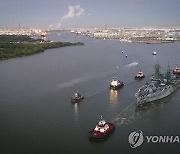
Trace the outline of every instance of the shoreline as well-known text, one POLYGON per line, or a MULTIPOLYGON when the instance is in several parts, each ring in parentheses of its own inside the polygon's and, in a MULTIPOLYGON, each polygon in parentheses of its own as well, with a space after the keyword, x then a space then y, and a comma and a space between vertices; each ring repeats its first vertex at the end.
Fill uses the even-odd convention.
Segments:
POLYGON ((0 60, 6 60, 12 58, 28 56, 37 54, 43 52, 47 49, 59 48, 63 47, 72 46, 80 46, 85 44, 80 42, 75 43, 67 42, 55 42, 45 41, 41 39, 36 40, 34 39, 27 40, 27 36, 9 36, 8 34, 5 39, 1 37, 0 40, 0 60), (14 40, 12 42, 12 37, 13 37, 14 40))
POLYGON ((176 41, 169 41, 165 40, 161 41, 162 40, 158 41, 160 40, 141 40, 143 41, 137 40, 132 40, 132 43, 136 43, 149 44, 155 44, 168 43, 173 43, 176 41))

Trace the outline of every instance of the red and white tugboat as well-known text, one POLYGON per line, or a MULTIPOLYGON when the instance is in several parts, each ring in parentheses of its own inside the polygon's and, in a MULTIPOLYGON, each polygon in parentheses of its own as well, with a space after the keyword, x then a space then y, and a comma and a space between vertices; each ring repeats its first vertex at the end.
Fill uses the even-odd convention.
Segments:
POLYGON ((145 76, 141 70, 136 74, 135 79, 143 79, 145 76))
POLYGON ((106 121, 102 119, 102 115, 100 120, 101 121, 99 121, 94 129, 89 132, 89 137, 90 139, 99 140, 103 140, 110 136, 110 134, 111 134, 115 131, 115 127, 114 124, 105 122, 106 121))
POLYGON ((173 74, 180 75, 180 68, 178 68, 178 66, 173 70, 173 74))
POLYGON ((76 103, 85 98, 80 94, 79 94, 78 90, 74 95, 74 96, 71 97, 71 101, 74 103, 76 103))
POLYGON ((110 85, 110 89, 116 90, 124 86, 124 83, 119 80, 115 77, 114 77, 111 82, 110 85))

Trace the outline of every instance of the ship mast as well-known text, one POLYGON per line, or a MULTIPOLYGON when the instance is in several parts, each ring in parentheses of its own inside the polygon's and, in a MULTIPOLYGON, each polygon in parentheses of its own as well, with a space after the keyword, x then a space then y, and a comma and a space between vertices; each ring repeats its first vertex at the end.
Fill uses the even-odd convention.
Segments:
POLYGON ((155 64, 154 67, 155 71, 154 78, 156 79, 160 79, 161 74, 160 73, 160 68, 161 68, 159 64, 155 64))
POLYGON ((166 75, 167 81, 168 83, 171 79, 171 69, 169 65, 169 61, 168 63, 168 67, 166 75))

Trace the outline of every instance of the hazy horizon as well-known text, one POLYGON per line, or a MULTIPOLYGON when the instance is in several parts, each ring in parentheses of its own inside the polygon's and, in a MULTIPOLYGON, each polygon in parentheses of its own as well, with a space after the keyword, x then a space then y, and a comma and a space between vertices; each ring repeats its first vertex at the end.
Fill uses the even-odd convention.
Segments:
POLYGON ((98 27, 116 27, 114 28, 121 27, 179 27, 180 25, 179 14, 180 16, 180 1, 176 0, 114 0, 110 1, 108 0, 100 1, 90 0, 92 1, 74 0, 61 1, 57 0, 33 0, 29 1, 23 0, 13 0, 15 1, 8 0, 4 1, 0 0, 0 28, 16 28, 19 24, 23 27, 44 28, 50 27, 55 28, 62 27, 60 28, 81 27, 89 28, 98 27))

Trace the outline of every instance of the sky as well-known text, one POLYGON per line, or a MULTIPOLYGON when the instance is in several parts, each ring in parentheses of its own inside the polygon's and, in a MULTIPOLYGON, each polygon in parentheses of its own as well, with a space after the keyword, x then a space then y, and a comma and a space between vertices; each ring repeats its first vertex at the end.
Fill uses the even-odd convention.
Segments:
POLYGON ((0 0, 0 28, 16 28, 20 24, 21 28, 22 27, 45 28, 50 27, 59 27, 63 28, 78 27, 143 27, 171 27, 180 26, 180 0, 0 0))

